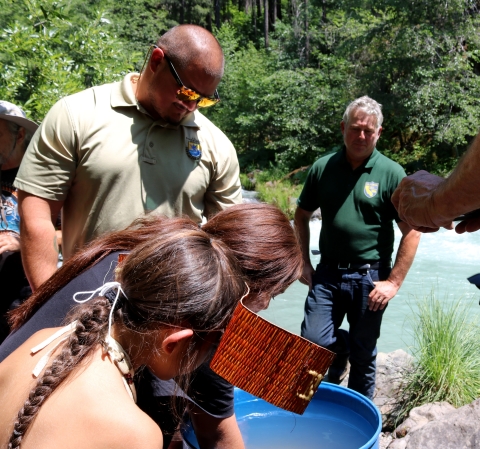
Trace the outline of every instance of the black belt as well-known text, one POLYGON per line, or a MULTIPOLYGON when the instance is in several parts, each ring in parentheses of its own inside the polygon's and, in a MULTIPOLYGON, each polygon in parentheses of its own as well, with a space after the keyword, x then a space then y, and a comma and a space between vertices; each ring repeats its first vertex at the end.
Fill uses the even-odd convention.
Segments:
POLYGON ((346 262, 335 261, 328 259, 322 258, 320 264, 329 268, 335 269, 354 270, 377 270, 381 268, 390 268, 391 264, 390 262, 381 261, 371 262, 354 263, 346 262))

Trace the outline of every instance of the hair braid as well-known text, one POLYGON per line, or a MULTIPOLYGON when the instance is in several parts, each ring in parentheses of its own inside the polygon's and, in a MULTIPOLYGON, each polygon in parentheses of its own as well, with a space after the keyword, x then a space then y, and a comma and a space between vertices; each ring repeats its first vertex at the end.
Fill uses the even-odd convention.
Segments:
POLYGON ((23 438, 42 405, 61 383, 97 345, 104 338, 108 323, 108 315, 111 307, 105 298, 101 297, 92 301, 87 305, 80 306, 73 315, 77 320, 76 329, 69 337, 59 354, 38 380, 35 386, 30 392, 28 398, 18 413, 9 442, 8 449, 16 449, 20 447, 23 438))

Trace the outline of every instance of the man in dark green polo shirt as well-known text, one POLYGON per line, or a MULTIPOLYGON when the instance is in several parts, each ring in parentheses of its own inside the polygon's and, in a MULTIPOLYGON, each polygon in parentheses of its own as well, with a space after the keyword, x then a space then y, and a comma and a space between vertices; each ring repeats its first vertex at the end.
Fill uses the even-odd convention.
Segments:
POLYGON ((382 317, 386 306, 398 291, 413 261, 421 234, 400 221, 390 198, 406 172, 399 165, 378 152, 375 147, 382 130, 383 117, 380 104, 365 95, 353 101, 346 109, 341 125, 345 146, 338 152, 321 158, 312 165, 299 200, 295 216, 295 223, 301 238, 305 265, 302 282, 309 286, 301 332, 302 336, 337 353, 337 357, 329 371, 329 380, 339 383, 344 376, 349 361, 351 366, 348 386, 370 398, 374 395, 376 363, 376 342, 379 336, 382 317), (314 269, 310 260, 309 244, 310 240, 309 221, 314 211, 320 207, 322 215, 322 226, 319 245, 321 256, 320 264, 314 269), (403 234, 393 268, 391 262, 394 246, 394 220, 403 234), (339 329, 345 316, 349 323, 349 332, 339 329))

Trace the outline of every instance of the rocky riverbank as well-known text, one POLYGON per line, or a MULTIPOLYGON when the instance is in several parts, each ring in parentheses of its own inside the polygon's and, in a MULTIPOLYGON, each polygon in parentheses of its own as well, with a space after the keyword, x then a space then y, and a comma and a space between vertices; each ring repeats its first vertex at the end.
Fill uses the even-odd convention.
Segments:
MULTIPOLYGON (((480 448, 480 399, 458 409, 445 402, 428 404, 412 409, 407 419, 395 428, 393 428, 392 412, 396 403, 402 384, 403 376, 412 364, 412 357, 403 350, 397 350, 390 353, 379 353, 377 357, 377 377, 374 401, 381 413, 383 430, 380 436, 379 449, 447 449, 480 448)), ((348 382, 348 374, 341 385, 347 386, 348 382)))

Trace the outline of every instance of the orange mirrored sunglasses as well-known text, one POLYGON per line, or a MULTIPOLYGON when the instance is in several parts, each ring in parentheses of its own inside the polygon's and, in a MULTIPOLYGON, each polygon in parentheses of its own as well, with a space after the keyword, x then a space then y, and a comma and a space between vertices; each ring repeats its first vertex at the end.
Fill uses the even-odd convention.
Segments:
POLYGON ((211 97, 204 96, 198 93, 194 90, 185 86, 181 80, 172 63, 169 58, 165 54, 165 58, 169 66, 171 72, 177 83, 180 87, 176 95, 179 100, 184 101, 196 101, 198 106, 203 108, 212 106, 219 102, 220 98, 217 90, 215 90, 214 95, 211 97))
MULTIPOLYGON (((165 58, 169 66, 169 68, 175 80, 180 87, 176 94, 177 98, 182 101, 197 101, 197 106, 203 108, 212 106, 216 104, 220 101, 220 98, 217 90, 216 89, 213 96, 205 96, 200 94, 194 90, 185 86, 181 80, 173 64, 165 53, 165 58)), ((152 44, 150 47, 141 70, 142 73, 151 52, 156 48, 160 48, 156 45, 152 44)))

